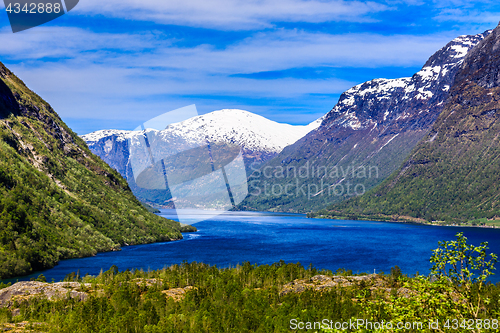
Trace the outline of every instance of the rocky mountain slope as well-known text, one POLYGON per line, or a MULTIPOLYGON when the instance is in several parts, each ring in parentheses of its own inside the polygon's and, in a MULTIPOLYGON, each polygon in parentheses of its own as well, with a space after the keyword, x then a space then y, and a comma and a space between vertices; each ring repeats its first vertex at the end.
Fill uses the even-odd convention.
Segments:
POLYGON ((179 223, 162 218, 148 212, 132 194, 125 180, 98 157, 91 153, 83 141, 67 127, 46 101, 31 91, 10 71, 0 62, 0 278, 24 274, 54 266, 61 259, 93 255, 99 251, 118 250, 122 244, 134 244, 177 239, 182 238, 179 223))
POLYGON ((205 145, 206 142, 236 145, 241 147, 245 166, 249 170, 256 168, 262 163, 277 155, 282 149, 298 140, 321 124, 321 118, 306 126, 295 126, 275 122, 258 115, 243 110, 225 109, 194 117, 178 123, 171 124, 162 130, 146 129, 142 131, 103 130, 81 136, 92 151, 99 156, 127 179, 134 194, 142 200, 159 204, 165 204, 170 198, 168 191, 146 191, 135 184, 131 165, 130 148, 131 142, 139 142, 145 133, 156 141, 156 146, 162 149, 168 146, 182 146, 205 145))
POLYGON ((460 67, 450 94, 450 98, 430 131, 421 141, 401 167, 378 187, 365 195, 335 206, 331 214, 363 216, 372 218, 387 217, 394 219, 418 218, 429 221, 465 222, 482 218, 491 219, 500 217, 500 70, 500 27, 497 28, 468 53, 460 67))
POLYGON ((394 79, 377 79, 357 85, 342 94, 337 104, 325 117, 320 127, 292 145, 286 148, 250 178, 250 196, 240 205, 240 209, 291 211, 303 212, 323 208, 330 204, 364 193, 378 184, 399 167, 414 147, 428 132, 442 111, 457 73, 470 49, 489 35, 490 31, 472 36, 460 36, 432 55, 419 72, 408 78, 394 79))

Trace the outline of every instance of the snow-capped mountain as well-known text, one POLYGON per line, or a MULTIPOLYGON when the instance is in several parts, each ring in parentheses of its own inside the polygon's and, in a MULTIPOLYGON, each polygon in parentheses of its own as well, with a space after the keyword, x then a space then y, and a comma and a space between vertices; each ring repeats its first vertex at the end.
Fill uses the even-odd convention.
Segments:
POLYGON ((297 177, 293 174, 278 178, 260 177, 252 184, 260 190, 275 187, 287 188, 287 192, 294 195, 268 194, 250 196, 241 207, 246 209, 292 211, 309 211, 323 208, 331 204, 362 193, 378 184, 398 168, 414 147, 428 132, 437 119, 448 100, 450 88, 466 56, 471 49, 490 34, 491 30, 478 35, 457 37, 429 58, 420 71, 410 77, 395 79, 375 79, 355 86, 343 93, 334 107, 325 117, 320 127, 292 145, 286 148, 274 159, 266 163, 266 167, 289 170, 303 168, 313 170, 318 167, 329 170, 345 170, 342 172, 323 173, 319 176, 313 172, 311 177, 297 177), (355 170, 377 170, 371 174, 363 173, 360 178, 355 172, 344 171, 355 170), (314 193, 306 193, 302 190, 305 186, 314 193), (358 184, 358 191, 353 190, 358 184))
POLYGON ((498 97, 500 90, 500 25, 467 54, 455 78, 445 107, 427 135, 421 140, 398 170, 391 175, 390 181, 385 182, 369 193, 352 201, 333 206, 334 215, 350 215, 369 219, 387 216, 401 220, 453 221, 453 223, 469 225, 471 220, 474 224, 489 224, 491 217, 500 216, 499 196, 500 176, 498 159, 500 152, 500 143, 498 139, 500 131, 500 101, 498 97))
POLYGON ((274 122, 264 117, 243 110, 231 109, 224 109, 188 119, 182 122, 169 125, 165 130, 161 131, 161 135, 166 138, 173 135, 179 136, 191 141, 199 141, 220 142, 224 143, 228 142, 235 143, 245 149, 251 151, 260 151, 268 153, 278 153, 287 146, 295 142, 317 127, 321 124, 321 118, 306 126, 296 126, 288 124, 274 122), (203 133, 205 137, 200 137, 199 133, 203 133))
POLYGON ((91 150, 128 179, 130 175, 126 169, 129 162, 129 143, 146 132, 155 132, 153 136, 167 145, 171 143, 179 144, 186 142, 202 144, 206 142, 223 143, 229 143, 239 145, 242 149, 244 159, 247 166, 254 162, 259 164, 275 156, 287 146, 294 143, 311 131, 320 126, 322 119, 317 120, 306 126, 297 126, 275 122, 247 111, 234 109, 224 109, 188 119, 178 123, 171 124, 162 130, 145 129, 145 131, 101 130, 82 136, 91 150))
MULTIPOLYGON (((455 76, 469 50, 492 32, 490 30, 481 34, 470 36, 459 36, 453 40, 440 50, 430 57, 422 69, 411 77, 392 79, 375 79, 355 86, 342 94, 339 101, 326 117, 327 128, 346 127, 356 130, 364 129, 375 126, 398 125, 399 130, 421 124, 423 118, 433 122, 442 109, 455 76), (416 123, 408 120, 416 117, 420 118, 416 123)), ((422 123, 427 124, 426 120, 422 123)))

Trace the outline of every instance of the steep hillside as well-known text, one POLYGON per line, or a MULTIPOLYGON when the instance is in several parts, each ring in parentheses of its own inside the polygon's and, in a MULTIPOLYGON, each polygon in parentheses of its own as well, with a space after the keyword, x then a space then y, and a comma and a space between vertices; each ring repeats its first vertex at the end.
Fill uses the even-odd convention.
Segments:
POLYGON ((337 104, 325 117, 320 127, 284 150, 254 174, 250 180, 250 196, 240 205, 241 209, 305 212, 326 207, 330 204, 364 193, 378 184, 400 166, 414 147, 428 132, 442 110, 455 76, 468 51, 491 32, 487 32, 473 36, 460 36, 449 43, 430 58, 419 72, 408 78, 394 79, 377 79, 355 86, 342 94, 337 104))
POLYGON ((380 218, 403 219, 418 218, 430 221, 436 220, 441 221, 462 222, 480 219, 491 219, 500 217, 500 46, 500 30, 498 26, 492 33, 475 47, 466 57, 455 80, 448 103, 431 130, 415 149, 400 169, 378 187, 365 195, 334 206, 329 214, 349 216, 362 216, 370 218, 380 218))
POLYGON ((182 238, 179 223, 162 218, 148 212, 132 194, 125 180, 98 157, 92 154, 83 141, 64 124, 48 103, 31 91, 0 62, 0 278, 24 274, 54 266, 61 259, 93 255, 99 251, 117 250, 121 245, 173 240, 182 238))

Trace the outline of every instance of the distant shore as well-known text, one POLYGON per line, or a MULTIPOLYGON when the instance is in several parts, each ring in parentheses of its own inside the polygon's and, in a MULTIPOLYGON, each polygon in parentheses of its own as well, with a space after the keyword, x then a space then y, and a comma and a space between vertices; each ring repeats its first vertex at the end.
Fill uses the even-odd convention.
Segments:
POLYGON ((500 229, 500 220, 493 220, 492 219, 493 223, 498 223, 498 225, 487 224, 487 221, 480 221, 481 224, 463 223, 458 223, 460 222, 453 223, 442 221, 428 221, 423 219, 406 216, 342 216, 330 215, 315 213, 308 213, 306 217, 311 218, 324 219, 345 220, 368 221, 382 222, 401 223, 417 224, 437 226, 456 227, 466 227, 483 228, 500 229))

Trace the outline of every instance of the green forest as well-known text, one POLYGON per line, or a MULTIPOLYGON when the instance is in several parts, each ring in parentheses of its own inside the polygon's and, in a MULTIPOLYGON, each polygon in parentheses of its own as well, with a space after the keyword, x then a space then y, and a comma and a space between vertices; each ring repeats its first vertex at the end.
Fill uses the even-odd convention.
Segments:
MULTIPOLYGON (((120 272, 116 266, 96 276, 80 276, 76 273, 69 274, 65 280, 75 282, 79 291, 87 295, 84 301, 70 297, 70 292, 56 300, 49 300, 44 297, 31 297, 19 296, 0 309, 0 327, 14 327, 22 322, 25 329, 34 329, 38 332, 255 332, 284 332, 297 331, 320 332, 373 332, 378 330, 362 326, 345 330, 335 328, 335 324, 314 327, 315 323, 327 319, 332 323, 355 321, 386 323, 414 325, 403 332, 437 332, 428 326, 439 321, 440 332, 472 331, 477 332, 498 332, 500 313, 500 283, 492 284, 486 281, 493 272, 497 257, 487 253, 487 243, 477 246, 469 245, 463 234, 457 234, 457 240, 441 242, 430 259, 434 266, 429 275, 405 276, 396 265, 388 273, 353 275, 351 271, 340 269, 336 272, 303 267, 300 263, 286 263, 282 261, 271 265, 253 265, 247 262, 230 268, 220 268, 196 262, 170 266, 156 271, 129 270, 120 272), (340 281, 326 286, 323 281, 340 281), (307 323, 314 326, 307 330, 307 323)), ((389 332, 397 330, 385 329, 377 331, 389 332)), ((9 285, 0 285, 6 291, 9 285)), ((38 281, 46 281, 41 275, 38 281)))

